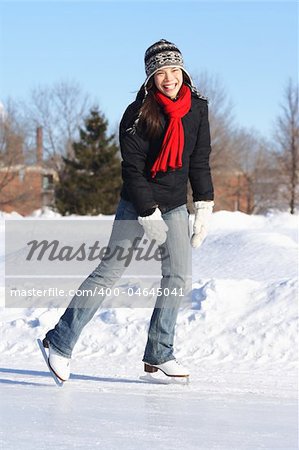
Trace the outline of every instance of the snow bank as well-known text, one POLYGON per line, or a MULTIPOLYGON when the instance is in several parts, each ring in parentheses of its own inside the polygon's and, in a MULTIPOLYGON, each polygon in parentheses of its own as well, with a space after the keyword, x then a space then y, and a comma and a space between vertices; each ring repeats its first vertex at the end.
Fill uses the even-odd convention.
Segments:
MULTIPOLYGON (((228 370, 252 370, 256 368, 294 370, 297 358, 295 342, 297 338, 297 245, 298 239, 297 232, 298 218, 285 213, 270 214, 266 216, 251 216, 238 212, 221 211, 214 214, 209 236, 200 249, 193 251, 193 272, 192 307, 181 309, 178 319, 176 338, 176 355, 195 368, 224 367, 228 370)), ((87 358, 92 355, 104 355, 117 356, 124 363, 131 356, 141 360, 151 313, 150 309, 109 309, 101 308, 83 332, 73 356, 87 358)), ((1 309, 1 340, 0 349, 3 359, 21 353, 28 356, 36 352, 35 338, 41 336, 56 323, 63 310, 59 309, 1 309)), ((49 209, 35 212, 31 217, 58 218, 49 209)), ((10 216, 2 213, 0 223, 2 250, 4 238, 4 220, 10 216)))

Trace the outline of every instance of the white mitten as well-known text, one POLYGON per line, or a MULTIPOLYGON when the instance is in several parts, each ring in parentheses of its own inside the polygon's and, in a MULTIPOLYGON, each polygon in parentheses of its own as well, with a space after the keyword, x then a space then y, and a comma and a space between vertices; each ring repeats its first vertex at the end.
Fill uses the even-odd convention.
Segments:
POLYGON ((197 248, 201 245, 207 235, 214 204, 214 201, 194 201, 195 211, 195 218, 193 228, 193 234, 191 238, 191 244, 193 248, 197 248))
POLYGON ((155 240, 158 246, 166 242, 168 227, 162 217, 160 209, 156 208, 153 214, 144 217, 138 216, 138 222, 142 225, 147 236, 151 240, 155 240))

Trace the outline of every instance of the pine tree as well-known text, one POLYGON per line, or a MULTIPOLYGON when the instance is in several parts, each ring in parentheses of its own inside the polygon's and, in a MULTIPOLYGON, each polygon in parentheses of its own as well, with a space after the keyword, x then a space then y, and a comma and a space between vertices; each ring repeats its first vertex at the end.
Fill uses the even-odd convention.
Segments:
POLYGON ((73 152, 73 156, 71 159, 63 158, 64 163, 64 167, 59 175, 59 181, 55 188, 55 208, 63 215, 77 214, 83 215, 114 214, 117 206, 121 184, 121 168, 120 160, 117 155, 118 148, 114 141, 114 134, 107 138, 107 121, 97 108, 93 108, 84 122, 85 127, 80 129, 80 140, 72 144, 73 152))

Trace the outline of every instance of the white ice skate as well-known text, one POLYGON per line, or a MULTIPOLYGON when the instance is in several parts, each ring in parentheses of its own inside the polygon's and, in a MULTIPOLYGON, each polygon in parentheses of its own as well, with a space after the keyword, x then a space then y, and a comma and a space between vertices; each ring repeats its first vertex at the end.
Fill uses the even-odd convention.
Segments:
POLYGON ((40 348, 42 352, 44 358, 57 385, 60 386, 69 379, 70 375, 70 358, 63 357, 58 353, 50 346, 48 341, 45 338, 42 342, 39 338, 37 341, 40 348), (45 349, 48 349, 48 353, 47 353, 45 349))
MULTIPOLYGON (((174 359, 161 364, 154 364, 144 363, 144 371, 146 372, 146 376, 140 377, 142 380, 163 383, 163 379, 155 377, 152 374, 159 371, 158 370, 162 371, 164 375, 171 378, 172 382, 173 381, 183 380, 189 383, 189 374, 190 376, 189 370, 182 365, 176 360, 174 359)), ((168 384, 167 379, 166 381, 164 377, 164 383, 168 384)))
POLYGON ((149 373, 153 373, 158 371, 158 369, 160 370, 166 375, 170 377, 188 377, 190 374, 187 368, 183 367, 177 360, 174 359, 161 364, 159 364, 153 365, 148 363, 144 363, 144 368, 145 372, 149 373))

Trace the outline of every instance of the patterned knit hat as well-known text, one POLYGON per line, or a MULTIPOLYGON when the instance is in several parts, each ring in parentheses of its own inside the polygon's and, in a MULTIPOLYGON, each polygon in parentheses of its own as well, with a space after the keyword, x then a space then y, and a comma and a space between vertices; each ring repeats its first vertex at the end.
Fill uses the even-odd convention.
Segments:
MULTIPOLYGON (((187 83, 189 86, 193 95, 204 100, 208 101, 207 97, 203 96, 196 88, 190 75, 184 67, 183 58, 181 52, 176 46, 176 45, 164 39, 162 39, 152 45, 146 50, 144 59, 145 63, 146 79, 135 98, 143 103, 145 100, 148 93, 147 84, 149 80, 157 71, 163 67, 180 67, 190 80, 187 83)), ((126 130, 132 134, 136 134, 137 125, 140 118, 140 109, 138 114, 132 125, 126 130)))
POLYGON ((147 78, 144 84, 145 86, 149 80, 157 71, 163 67, 179 67, 185 72, 189 79, 192 86, 193 86, 193 82, 191 77, 184 67, 183 57, 180 51, 175 44, 168 41, 164 39, 162 39, 152 45, 146 50, 144 59, 145 65, 145 70, 147 78))

